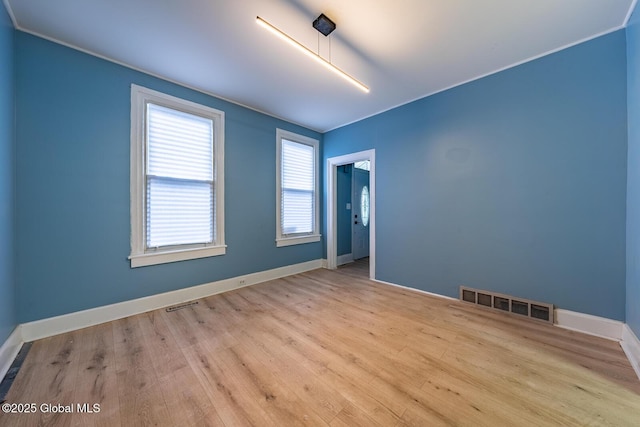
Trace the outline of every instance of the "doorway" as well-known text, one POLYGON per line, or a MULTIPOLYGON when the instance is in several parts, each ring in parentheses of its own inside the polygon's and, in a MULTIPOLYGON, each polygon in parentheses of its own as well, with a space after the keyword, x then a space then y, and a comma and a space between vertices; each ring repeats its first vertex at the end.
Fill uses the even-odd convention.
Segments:
POLYGON ((368 267, 369 248, 370 202, 370 166, 369 161, 362 161, 357 163, 338 166, 337 171, 336 219, 337 223, 337 265, 339 266, 359 260, 365 261, 368 267))
POLYGON ((369 257, 369 278, 375 279, 375 150, 369 150, 327 159, 327 267, 334 270, 339 265, 338 258, 338 202, 337 197, 338 167, 366 161, 370 170, 363 173, 355 172, 357 168, 353 168, 354 176, 353 194, 351 204, 352 239, 353 243, 351 256, 369 257), (356 175, 358 175, 359 183, 355 185, 356 175))

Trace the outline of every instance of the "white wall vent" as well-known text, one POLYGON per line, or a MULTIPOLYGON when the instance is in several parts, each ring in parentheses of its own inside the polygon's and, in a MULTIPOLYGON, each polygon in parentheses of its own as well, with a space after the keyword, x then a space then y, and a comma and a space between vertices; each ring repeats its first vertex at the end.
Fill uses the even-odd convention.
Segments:
POLYGON ((555 318, 553 318, 554 310, 553 304, 544 303, 525 299, 493 292, 460 286, 460 300, 463 301, 505 312, 537 320, 553 323, 555 318))

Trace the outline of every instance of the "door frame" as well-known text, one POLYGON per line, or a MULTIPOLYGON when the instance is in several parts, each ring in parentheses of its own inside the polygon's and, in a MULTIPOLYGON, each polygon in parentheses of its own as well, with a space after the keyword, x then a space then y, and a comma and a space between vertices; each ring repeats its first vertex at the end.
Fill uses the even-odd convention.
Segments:
POLYGON ((367 160, 370 162, 370 183, 369 187, 370 195, 370 216, 369 231, 370 249, 369 262, 370 266, 369 271, 369 275, 370 279, 375 279, 376 253, 375 247, 376 225, 376 190, 375 167, 375 149, 362 151, 330 158, 327 159, 326 167, 327 175, 327 220, 327 268, 332 269, 337 269, 337 168, 340 166, 367 160))

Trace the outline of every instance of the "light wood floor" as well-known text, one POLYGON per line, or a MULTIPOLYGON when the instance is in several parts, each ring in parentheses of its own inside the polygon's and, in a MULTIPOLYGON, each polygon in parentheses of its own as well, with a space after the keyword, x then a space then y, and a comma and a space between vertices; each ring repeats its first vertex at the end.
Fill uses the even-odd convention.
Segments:
POLYGON ((100 414, 0 414, 0 426, 38 425, 59 426, 211 425, 216 426, 421 426, 455 425, 468 426, 640 426, 640 383, 617 343, 502 314, 369 281, 361 262, 336 271, 318 270, 198 300, 198 304, 173 312, 159 310, 35 342, 6 399, 9 403, 100 404, 100 414))

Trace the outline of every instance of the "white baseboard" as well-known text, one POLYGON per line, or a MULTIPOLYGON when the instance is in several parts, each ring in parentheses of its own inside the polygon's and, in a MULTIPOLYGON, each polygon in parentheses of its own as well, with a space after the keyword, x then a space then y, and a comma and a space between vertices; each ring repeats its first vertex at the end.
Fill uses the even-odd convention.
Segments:
POLYGON ((336 265, 338 266, 353 262, 354 261, 352 252, 348 254, 346 254, 338 256, 336 260, 336 265))
POLYGON ((414 292, 423 294, 434 297, 451 300, 457 300, 459 299, 439 294, 433 293, 419 289, 401 285, 376 279, 372 279, 372 281, 386 285, 395 287, 414 292))
POLYGON ((555 326, 604 338, 616 341, 622 340, 623 326, 623 322, 601 317, 586 314, 562 309, 555 309, 555 326))
POLYGON ((623 327, 621 346, 622 347, 634 370, 640 380, 640 341, 638 338, 626 323, 623 327))
POLYGON ((21 327, 19 324, 9 336, 2 346, 0 346, 0 383, 10 368, 23 343, 21 332, 21 327))
POLYGON ((21 325, 21 337, 23 341, 27 342, 115 320, 169 306, 174 305, 271 280, 324 267, 322 259, 302 263, 236 277, 164 293, 81 311, 45 319, 29 322, 21 325))

